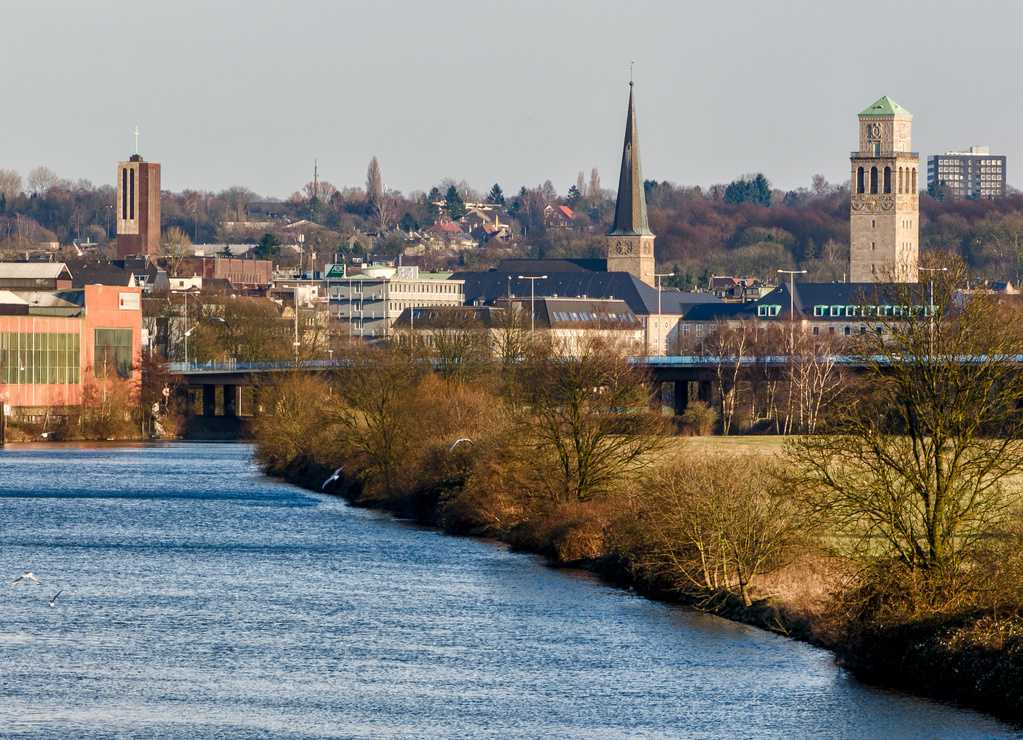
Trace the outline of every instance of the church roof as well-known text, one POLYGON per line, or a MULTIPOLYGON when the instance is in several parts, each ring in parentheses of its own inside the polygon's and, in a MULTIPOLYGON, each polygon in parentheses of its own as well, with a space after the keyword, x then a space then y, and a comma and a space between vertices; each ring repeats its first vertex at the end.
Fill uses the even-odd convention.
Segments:
POLYGON ((629 236, 652 235, 648 223, 645 196, 638 141, 638 131, 635 118, 634 101, 631 82, 622 162, 613 227, 610 236, 629 236))
POLYGON ((903 116, 911 116, 913 115, 897 103, 887 96, 884 96, 859 114, 861 116, 888 116, 892 115, 903 116))

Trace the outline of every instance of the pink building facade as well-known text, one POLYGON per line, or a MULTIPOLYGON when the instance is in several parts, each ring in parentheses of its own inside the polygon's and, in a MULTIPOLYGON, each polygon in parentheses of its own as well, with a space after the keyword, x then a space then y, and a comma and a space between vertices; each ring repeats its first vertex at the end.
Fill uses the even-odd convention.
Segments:
POLYGON ((86 385, 125 380, 138 384, 141 379, 142 316, 140 288, 90 285, 81 290, 61 293, 61 305, 46 305, 45 299, 27 303, 0 303, 0 394, 7 414, 30 415, 48 409, 81 404, 86 397, 86 385), (68 307, 67 299, 81 303, 79 311, 68 307))

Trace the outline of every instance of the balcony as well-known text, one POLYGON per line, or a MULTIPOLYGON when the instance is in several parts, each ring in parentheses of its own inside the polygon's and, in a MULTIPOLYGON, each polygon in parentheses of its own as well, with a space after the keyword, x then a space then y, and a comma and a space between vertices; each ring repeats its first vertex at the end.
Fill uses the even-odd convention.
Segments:
POLYGON ((909 158, 914 158, 919 159, 919 152, 895 151, 885 151, 883 150, 876 154, 871 151, 852 151, 850 155, 853 158, 892 158, 896 157, 909 158))

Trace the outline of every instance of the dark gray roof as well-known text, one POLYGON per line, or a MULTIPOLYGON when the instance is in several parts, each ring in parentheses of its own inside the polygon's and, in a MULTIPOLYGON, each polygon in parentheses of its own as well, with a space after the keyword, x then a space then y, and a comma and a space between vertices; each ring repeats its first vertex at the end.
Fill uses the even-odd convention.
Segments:
MULTIPOLYGON (((621 272, 578 272, 548 272, 546 278, 535 280, 535 296, 554 297, 606 299, 623 299, 633 312, 642 316, 658 314, 658 291, 629 273, 621 272)), ((513 297, 530 297, 532 281, 517 277, 532 272, 527 270, 508 272, 494 270, 483 273, 467 272, 452 274, 452 279, 465 281, 465 298, 467 304, 481 303, 488 304, 511 293, 513 297)), ((722 304, 722 300, 711 294, 661 291, 661 313, 686 315, 695 304, 722 304)))
POLYGON ((505 272, 537 276, 554 272, 607 272, 607 259, 506 259, 501 261, 496 269, 499 272, 505 272))
POLYGON ((81 288, 87 285, 132 286, 132 275, 145 275, 149 277, 148 283, 152 284, 155 280, 158 270, 147 258, 127 258, 123 260, 69 260, 66 264, 71 274, 73 288, 81 288))

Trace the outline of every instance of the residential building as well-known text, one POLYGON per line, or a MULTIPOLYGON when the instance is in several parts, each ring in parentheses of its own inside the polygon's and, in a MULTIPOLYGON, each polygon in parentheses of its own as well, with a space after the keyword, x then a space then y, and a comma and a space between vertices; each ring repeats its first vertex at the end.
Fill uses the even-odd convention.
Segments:
POLYGON ((630 91, 621 169, 613 227, 606 238, 607 248, 607 271, 612 272, 625 272, 652 286, 655 282, 654 235, 649 227, 639 149, 632 82, 630 80, 630 91))
POLYGON ((398 267, 387 265, 371 265, 363 268, 362 273, 341 278, 327 277, 327 286, 331 315, 348 322, 352 333, 357 336, 380 337, 388 335, 392 325, 405 309, 421 307, 446 306, 461 306, 465 303, 464 280, 452 279, 451 273, 423 273, 415 266, 398 267))
POLYGON ((991 155, 988 146, 972 146, 968 151, 952 152, 928 157, 927 185, 936 182, 944 184, 946 192, 962 197, 985 198, 1002 197, 1006 195, 1006 157, 1002 155, 991 155))
MULTIPOLYGON (((676 332, 669 337, 669 346, 682 353, 692 351, 706 337, 722 327, 736 328, 743 322, 758 322, 764 326, 777 326, 813 335, 837 338, 882 331, 875 319, 880 316, 897 316, 906 310, 905 306, 895 305, 878 283, 799 283, 784 283, 757 301, 744 304, 697 305, 681 321, 676 332)), ((918 306, 918 310, 928 310, 927 306, 918 306)))
POLYGON ((571 209, 566 205, 549 204, 544 208, 543 217, 545 228, 553 230, 568 230, 572 228, 574 222, 575 216, 571 209))
POLYGON ((522 333, 540 329, 552 333, 558 350, 569 355, 584 352, 591 338, 604 338, 619 341, 627 353, 641 353, 645 342, 645 331, 643 321, 633 313, 625 301, 570 298, 518 298, 498 299, 494 305, 450 307, 443 306, 421 307, 404 310, 393 327, 417 332, 433 344, 437 333, 443 331, 483 330, 489 332, 493 353, 500 354, 507 332, 522 333), (509 320, 509 312, 516 317, 516 321, 509 320))
POLYGON ((880 279, 902 282, 916 282, 919 247, 919 219, 918 154, 911 151, 911 135, 912 115, 889 97, 885 96, 859 114, 859 149, 851 154, 850 282, 865 283, 880 279))

